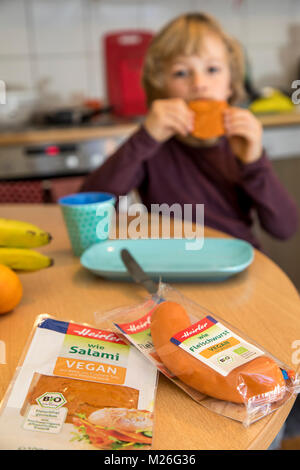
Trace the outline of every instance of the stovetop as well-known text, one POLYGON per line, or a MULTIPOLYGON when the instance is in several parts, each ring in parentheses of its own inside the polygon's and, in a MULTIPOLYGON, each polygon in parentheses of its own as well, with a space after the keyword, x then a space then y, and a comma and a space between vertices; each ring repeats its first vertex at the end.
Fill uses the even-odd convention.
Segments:
POLYGON ((143 121, 144 117, 125 118, 116 116, 103 114, 103 115, 96 116, 88 121, 84 122, 66 122, 62 123, 56 122, 46 122, 42 119, 34 119, 30 122, 26 124, 5 127, 3 126, 0 127, 0 133, 18 133, 32 131, 42 131, 56 129, 88 128, 107 127, 130 124, 138 124, 143 121))

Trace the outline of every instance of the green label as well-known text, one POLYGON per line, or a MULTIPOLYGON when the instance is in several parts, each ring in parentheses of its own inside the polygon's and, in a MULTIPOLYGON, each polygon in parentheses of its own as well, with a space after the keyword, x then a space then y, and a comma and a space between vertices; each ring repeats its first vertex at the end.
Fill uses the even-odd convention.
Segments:
POLYGON ((107 341, 96 340, 84 337, 72 335, 65 335, 65 337, 60 355, 60 357, 71 358, 78 360, 83 360, 118 365, 125 368, 128 360, 130 345, 111 343, 107 341))

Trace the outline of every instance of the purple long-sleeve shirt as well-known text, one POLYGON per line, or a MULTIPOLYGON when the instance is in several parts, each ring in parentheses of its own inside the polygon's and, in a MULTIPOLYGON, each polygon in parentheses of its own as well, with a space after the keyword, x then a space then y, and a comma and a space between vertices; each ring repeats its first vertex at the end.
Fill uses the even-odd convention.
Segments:
POLYGON ((243 239, 260 248, 259 243, 252 231, 252 211, 255 210, 261 225, 267 232, 279 239, 286 239, 293 235, 298 225, 298 212, 297 207, 277 178, 265 153, 254 163, 242 164, 231 151, 228 141, 225 137, 221 138, 216 145, 209 147, 192 147, 173 137, 164 143, 157 142, 149 134, 142 125, 102 166, 92 172, 86 179, 80 191, 100 191, 113 193, 117 196, 128 194, 132 189, 137 189, 144 205, 151 211, 151 204, 161 204, 166 203, 170 206, 176 203, 183 204, 204 204, 204 217, 205 225, 222 231, 235 237, 243 239))

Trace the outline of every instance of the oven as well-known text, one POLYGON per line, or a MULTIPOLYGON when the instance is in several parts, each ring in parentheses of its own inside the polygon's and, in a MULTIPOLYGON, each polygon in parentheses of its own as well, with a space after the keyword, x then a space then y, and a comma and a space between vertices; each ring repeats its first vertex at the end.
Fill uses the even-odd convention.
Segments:
POLYGON ((101 165, 116 148, 122 143, 126 136, 121 135, 110 137, 80 141, 57 142, 53 141, 24 145, 12 145, 0 147, 0 203, 32 202, 43 203, 57 202, 58 198, 73 192, 77 192, 85 176, 101 165))

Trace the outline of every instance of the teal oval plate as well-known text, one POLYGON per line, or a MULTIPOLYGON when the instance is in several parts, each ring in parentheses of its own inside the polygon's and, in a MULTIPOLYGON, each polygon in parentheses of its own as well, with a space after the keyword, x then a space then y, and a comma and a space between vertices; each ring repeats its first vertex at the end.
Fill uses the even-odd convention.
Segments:
POLYGON ((120 254, 121 250, 125 248, 129 251, 147 274, 155 281, 161 280, 165 282, 208 281, 219 281, 224 280, 246 269, 253 262, 254 252, 253 247, 248 243, 240 239, 210 238, 205 238, 201 249, 187 250, 188 239, 180 239, 142 239, 108 240, 94 244, 85 251, 81 257, 81 264, 90 271, 99 276, 114 280, 132 280, 123 263, 120 254))

